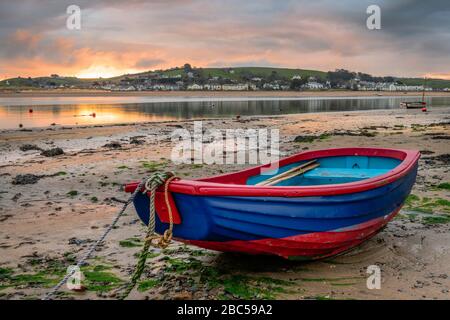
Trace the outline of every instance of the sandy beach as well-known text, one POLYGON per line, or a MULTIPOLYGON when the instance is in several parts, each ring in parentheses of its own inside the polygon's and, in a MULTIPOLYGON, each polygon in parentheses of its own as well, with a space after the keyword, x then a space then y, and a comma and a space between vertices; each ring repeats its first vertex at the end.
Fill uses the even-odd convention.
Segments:
MULTIPOLYGON (((302 151, 334 147, 364 146, 417 149, 422 152, 417 181, 408 202, 397 217, 378 235, 353 251, 336 258, 307 263, 288 261, 279 258, 257 257, 208 251, 174 242, 165 250, 152 250, 145 273, 138 287, 129 297, 136 299, 400 299, 448 299, 450 287, 450 193, 443 183, 450 183, 449 150, 450 107, 438 107, 424 113, 406 109, 326 113, 314 113, 284 116, 244 117, 237 119, 203 120, 204 128, 232 129, 237 128, 275 128, 280 130, 280 150, 284 156, 302 151), (382 285, 380 290, 369 290, 366 286, 366 270, 369 265, 379 265, 382 271, 382 285), (316 137, 309 142, 293 142, 299 135, 316 137)), ((0 299, 38 299, 63 276, 68 266, 74 263, 101 234, 111 221, 127 195, 123 191, 123 184, 140 179, 154 170, 175 171, 180 177, 193 178, 234 171, 243 167, 236 165, 174 165, 170 160, 172 145, 170 135, 178 126, 192 130, 193 121, 74 127, 48 127, 36 129, 0 131, 0 299), (65 154, 48 157, 42 155, 40 150, 20 150, 28 143, 44 150, 60 147, 65 154), (29 184, 12 183, 17 175, 36 174, 38 179, 29 184)), ((117 297, 117 289, 128 280, 133 269, 145 229, 138 219, 132 207, 127 212, 96 255, 84 268, 86 290, 81 292, 64 291, 57 297, 71 299, 113 299, 117 297)), ((360 92, 320 92, 321 95, 356 95, 360 92)), ((203 95, 199 92, 169 92, 170 95, 203 95)), ((247 92, 246 95, 274 95, 275 92, 247 92)), ((293 96, 293 92, 276 92, 276 95, 293 96)), ((26 98, 28 93, 7 94, 26 98)), ((311 94, 296 91, 295 95, 311 94)))

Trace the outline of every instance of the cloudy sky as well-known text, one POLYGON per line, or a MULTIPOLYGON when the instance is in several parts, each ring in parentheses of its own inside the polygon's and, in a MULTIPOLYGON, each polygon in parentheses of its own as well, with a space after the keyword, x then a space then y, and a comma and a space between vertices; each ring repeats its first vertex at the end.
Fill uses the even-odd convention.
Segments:
POLYGON ((327 71, 342 68, 379 75, 412 76, 431 76, 450 79, 450 1, 446 0, 339 0, 147 0, 82 0, 0 0, 0 79, 16 76, 39 76, 53 73, 86 77, 107 76, 178 66, 188 62, 197 67, 220 66, 274 66, 322 70, 327 71), (368 30, 366 26, 367 6, 377 4, 381 9, 381 30, 368 30), (67 7, 74 4, 81 8, 81 30, 67 30, 67 7))

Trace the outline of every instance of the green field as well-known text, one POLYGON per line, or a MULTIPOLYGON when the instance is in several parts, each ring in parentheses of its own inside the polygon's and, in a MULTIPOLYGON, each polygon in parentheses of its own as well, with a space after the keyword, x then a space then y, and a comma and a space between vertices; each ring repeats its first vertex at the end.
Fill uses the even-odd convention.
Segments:
MULTIPOLYGON (((267 78, 274 73, 279 77, 289 81, 293 76, 298 75, 308 78, 308 77, 313 76, 318 78, 325 79, 327 73, 322 71, 298 69, 263 67, 237 67, 235 68, 193 68, 193 70, 199 73, 201 77, 206 78, 218 77, 231 79, 234 80, 241 80, 245 77, 251 76, 256 77, 267 78)), ((176 76, 181 75, 182 77, 185 73, 183 68, 177 68, 175 69, 165 70, 160 73, 169 76, 176 76)), ((137 75, 143 75, 144 73, 137 75)))
POLYGON ((281 68, 259 67, 239 67, 237 68, 207 68, 201 69, 201 74, 206 77, 216 77, 229 78, 235 80, 239 80, 244 77, 249 76, 265 78, 269 78, 272 74, 276 74, 277 76, 286 80, 290 80, 293 76, 298 75, 302 76, 303 78, 313 76, 317 78, 326 79, 326 72, 311 70, 295 69, 281 68))
MULTIPOLYGON (((427 79, 425 83, 425 86, 430 87, 435 89, 439 89, 450 88, 450 80, 438 79, 427 79)), ((407 85, 420 86, 424 84, 424 79, 420 78, 399 78, 398 80, 407 85)))

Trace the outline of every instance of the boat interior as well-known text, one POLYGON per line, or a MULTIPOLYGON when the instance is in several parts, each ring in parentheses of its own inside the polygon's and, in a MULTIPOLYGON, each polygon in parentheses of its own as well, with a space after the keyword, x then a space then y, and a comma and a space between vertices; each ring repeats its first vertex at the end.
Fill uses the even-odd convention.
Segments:
POLYGON ((333 184, 339 184, 359 181, 375 177, 387 173, 401 163, 401 160, 393 158, 369 156, 334 156, 305 161, 297 162, 281 167, 277 170, 268 171, 262 174, 251 176, 246 181, 246 185, 296 186, 303 186, 333 184))

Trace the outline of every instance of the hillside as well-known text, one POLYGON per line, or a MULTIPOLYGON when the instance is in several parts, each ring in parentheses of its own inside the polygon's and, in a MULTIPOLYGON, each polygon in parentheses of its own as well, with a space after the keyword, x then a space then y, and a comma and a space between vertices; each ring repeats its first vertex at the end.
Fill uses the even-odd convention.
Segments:
MULTIPOLYGON (((269 78, 271 75, 275 74, 279 78, 289 80, 295 75, 299 75, 303 78, 308 78, 312 76, 324 80, 326 80, 327 72, 314 70, 296 69, 283 68, 265 67, 229 67, 225 68, 192 68, 193 72, 197 73, 199 77, 207 79, 208 78, 219 77, 239 81, 244 81, 248 78, 257 77, 265 79, 269 78)), ((134 74, 129 74, 102 80, 107 81, 119 81, 127 78, 130 79, 157 74, 164 75, 169 77, 184 76, 186 75, 186 70, 182 67, 170 68, 172 69, 151 71, 134 74)))
MULTIPOLYGON (((216 77, 229 78, 233 80, 243 80, 246 78, 251 77, 268 78, 274 73, 280 77, 288 80, 297 75, 306 78, 313 76, 318 78, 325 79, 327 73, 322 71, 298 69, 263 67, 237 67, 235 68, 199 68, 193 70, 198 70, 199 74, 206 78, 216 77)), ((171 70, 162 72, 172 76, 177 75, 182 75, 184 71, 183 69, 175 69, 171 70)))
POLYGON ((26 87, 33 87, 39 84, 47 83, 51 83, 55 86, 61 86, 59 85, 68 86, 86 87, 90 86, 95 79, 82 79, 75 77, 47 77, 25 78, 19 77, 17 78, 12 78, 0 81, 0 86, 5 87, 19 87, 17 88, 26 87))
MULTIPOLYGON (((0 81, 0 89, 18 90, 23 89, 64 87, 67 88, 89 88, 100 83, 105 83, 118 84, 124 81, 147 78, 157 79, 168 78, 178 78, 183 80, 187 83, 199 82, 203 83, 213 79, 220 79, 221 81, 244 82, 244 83, 256 78, 260 78, 263 82, 280 81, 288 84, 294 76, 301 76, 302 79, 316 78, 320 82, 324 82, 329 80, 334 81, 337 74, 343 74, 343 78, 337 81, 341 83, 350 81, 353 76, 360 75, 371 77, 370 75, 351 72, 344 70, 337 70, 334 72, 326 72, 315 70, 298 69, 265 67, 240 67, 218 68, 192 68, 187 63, 185 66, 162 70, 149 71, 135 74, 127 74, 111 78, 89 79, 85 79, 73 77, 61 77, 54 75, 47 77, 25 78, 19 77, 0 81)), ((427 79, 426 86, 439 90, 446 88, 450 88, 450 80, 436 79, 427 79)), ((423 86, 424 80, 420 78, 395 78, 389 77, 402 84, 413 86, 423 86)), ((387 81, 380 77, 374 77, 371 81, 380 82, 387 81)))
MULTIPOLYGON (((450 88, 450 80, 438 79, 427 79, 425 85, 434 89, 439 89, 450 88)), ((398 80, 402 82, 406 85, 415 85, 419 86, 424 84, 424 79, 420 78, 399 78, 398 80)))

